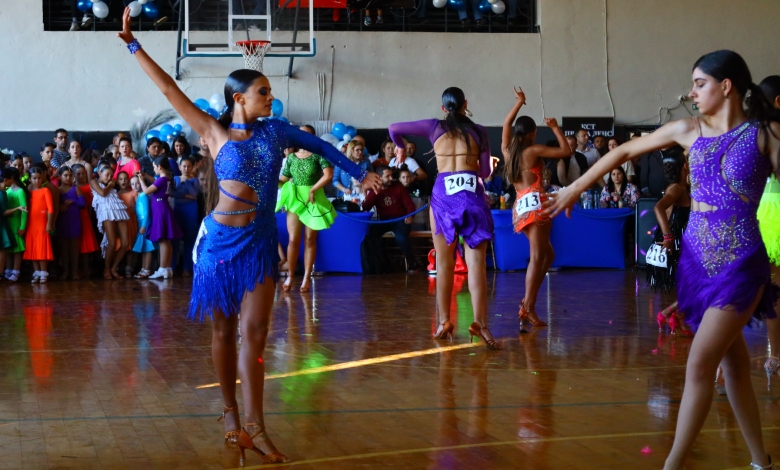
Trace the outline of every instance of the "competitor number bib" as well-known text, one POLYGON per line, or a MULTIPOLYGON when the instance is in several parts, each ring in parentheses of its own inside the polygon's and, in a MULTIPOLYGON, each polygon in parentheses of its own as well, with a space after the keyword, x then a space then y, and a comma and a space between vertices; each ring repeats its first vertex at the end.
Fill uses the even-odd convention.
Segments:
POLYGON ((646 257, 646 262, 647 264, 661 268, 667 268, 668 257, 666 251, 662 245, 657 244, 653 244, 648 250, 646 257))
POLYGON ((446 176, 444 180, 447 196, 452 195, 465 190, 472 192, 476 192, 477 183, 476 176, 469 174, 456 174, 454 175, 446 176))
POLYGON ((519 199, 516 204, 515 207, 516 212, 519 216, 531 211, 541 210, 542 206, 539 192, 530 192, 519 199))

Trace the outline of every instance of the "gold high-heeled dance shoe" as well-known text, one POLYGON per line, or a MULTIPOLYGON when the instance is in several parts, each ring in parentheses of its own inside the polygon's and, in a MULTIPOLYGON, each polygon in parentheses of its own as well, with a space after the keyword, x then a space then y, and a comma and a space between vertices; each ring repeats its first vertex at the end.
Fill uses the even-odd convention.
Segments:
POLYGON ((452 340, 453 336, 454 328, 454 324, 449 320, 445 320, 445 322, 439 324, 436 332, 433 336, 434 339, 439 340, 449 339, 452 340))
POLYGON ((469 326, 470 342, 472 342, 474 336, 478 336, 485 342, 488 349, 491 350, 500 350, 501 346, 498 342, 493 339, 492 335, 486 327, 481 327, 476 321, 469 326))
POLYGON ((520 322, 520 333, 524 333, 528 332, 528 328, 526 327, 528 323, 535 327, 544 327, 548 325, 546 322, 540 320, 535 312, 528 311, 524 306, 524 299, 522 299, 520 304, 520 308, 518 313, 518 317, 520 322))
MULTIPOLYGON (((224 438, 226 442, 231 443, 236 443, 238 439, 238 436, 240 432, 239 430, 234 430, 230 431, 225 431, 224 438)), ((237 406, 229 407, 225 406, 221 417, 216 420, 219 421, 223 420, 229 412, 233 412, 238 415, 238 410, 237 406)), ((238 422, 238 416, 236 421, 238 422)))
POLYGON ((285 463, 290 460, 288 456, 276 450, 273 444, 265 431, 265 428, 261 428, 255 434, 251 435, 246 431, 246 427, 251 426, 260 427, 255 423, 248 423, 240 430, 238 437, 238 443, 241 455, 240 462, 244 466, 245 458, 245 450, 248 449, 255 452, 260 456, 264 463, 274 464, 275 463, 285 463), (259 436, 264 440, 267 446, 272 449, 270 452, 266 453, 259 449, 254 443, 254 439, 259 436))

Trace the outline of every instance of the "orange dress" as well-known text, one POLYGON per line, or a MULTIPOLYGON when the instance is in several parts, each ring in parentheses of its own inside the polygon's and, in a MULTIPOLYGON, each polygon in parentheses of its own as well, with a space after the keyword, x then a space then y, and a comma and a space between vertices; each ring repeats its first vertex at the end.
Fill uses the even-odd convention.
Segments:
POLYGON ((529 170, 536 176, 535 182, 529 187, 517 192, 517 197, 513 209, 513 223, 515 232, 519 233, 527 226, 533 223, 541 224, 548 223, 552 220, 544 214, 542 205, 548 198, 548 194, 544 191, 542 174, 544 170, 543 163, 529 170))
POLYGON ((93 196, 91 188, 89 184, 79 187, 85 199, 85 207, 80 210, 81 223, 82 227, 82 233, 80 247, 80 254, 86 254, 98 251, 99 245, 96 238, 89 211, 92 210, 92 204, 93 196))
POLYGON ((129 245, 128 249, 131 249, 135 241, 138 231, 138 224, 135 210, 138 193, 132 190, 124 193, 118 192, 118 196, 123 202, 127 208, 128 217, 130 217, 127 223, 129 245))
POLYGON ((25 239, 26 248, 23 259, 36 261, 45 260, 53 261, 53 256, 52 247, 49 234, 46 229, 48 221, 48 214, 54 214, 54 210, 51 192, 46 187, 30 192, 30 198, 28 220, 28 226, 25 239))

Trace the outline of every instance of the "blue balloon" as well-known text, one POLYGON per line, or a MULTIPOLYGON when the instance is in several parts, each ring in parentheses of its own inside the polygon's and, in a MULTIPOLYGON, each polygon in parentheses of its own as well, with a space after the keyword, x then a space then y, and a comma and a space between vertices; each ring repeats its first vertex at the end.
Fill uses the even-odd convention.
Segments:
POLYGON ((173 130, 176 132, 181 132, 182 130, 182 126, 180 124, 176 124, 173 126, 173 130))
POLYGON ((194 105, 203 111, 210 109, 210 105, 208 101, 202 98, 200 98, 194 101, 194 105))
POLYGON ((353 137, 357 135, 357 130, 355 127, 351 126, 347 126, 346 131, 346 133, 353 137))
POLYGON ((149 2, 144 5, 143 6, 143 10, 146 16, 150 17, 151 18, 155 18, 160 15, 159 14, 158 6, 154 3, 149 2))
POLYGON ((282 116, 284 110, 284 106, 280 99, 274 99, 272 103, 271 109, 274 116, 278 117, 282 116))
POLYGON ((483 0, 479 3, 478 8, 478 9, 481 13, 485 14, 489 14, 492 13, 492 6, 487 0, 483 0))
POLYGON ((160 132, 157 130, 150 130, 146 135, 146 140, 148 140, 152 138, 159 138, 160 136, 160 132))
POLYGON ((219 113, 215 110, 211 108, 209 108, 204 111, 212 117, 216 119, 220 118, 219 117, 219 113))
POLYGON ((332 134, 338 137, 339 136, 343 136, 346 132, 347 128, 345 124, 341 122, 337 122, 333 127, 332 132, 332 134))
POLYGON ((77 4, 77 7, 80 11, 85 12, 90 11, 88 10, 92 9, 93 4, 92 4, 91 0, 79 0, 77 4))
POLYGON ((172 128, 174 127, 169 124, 166 124, 162 125, 159 131, 161 135, 165 134, 167 135, 172 133, 174 129, 172 128))
POLYGON ((170 135, 171 134, 165 133, 160 133, 158 137, 161 141, 166 142, 168 139, 170 135))
POLYGON ((447 6, 451 8, 456 9, 464 8, 465 6, 465 1, 463 0, 448 0, 447 6))

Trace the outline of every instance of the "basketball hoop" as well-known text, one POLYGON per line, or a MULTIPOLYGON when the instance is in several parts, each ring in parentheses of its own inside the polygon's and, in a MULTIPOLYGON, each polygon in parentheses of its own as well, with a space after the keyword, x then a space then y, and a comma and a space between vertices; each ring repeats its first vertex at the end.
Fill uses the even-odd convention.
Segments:
POLYGON ((271 45, 271 41, 259 40, 246 40, 242 41, 237 41, 236 45, 240 48, 245 61, 245 68, 258 71, 262 73, 263 69, 263 59, 271 45))

